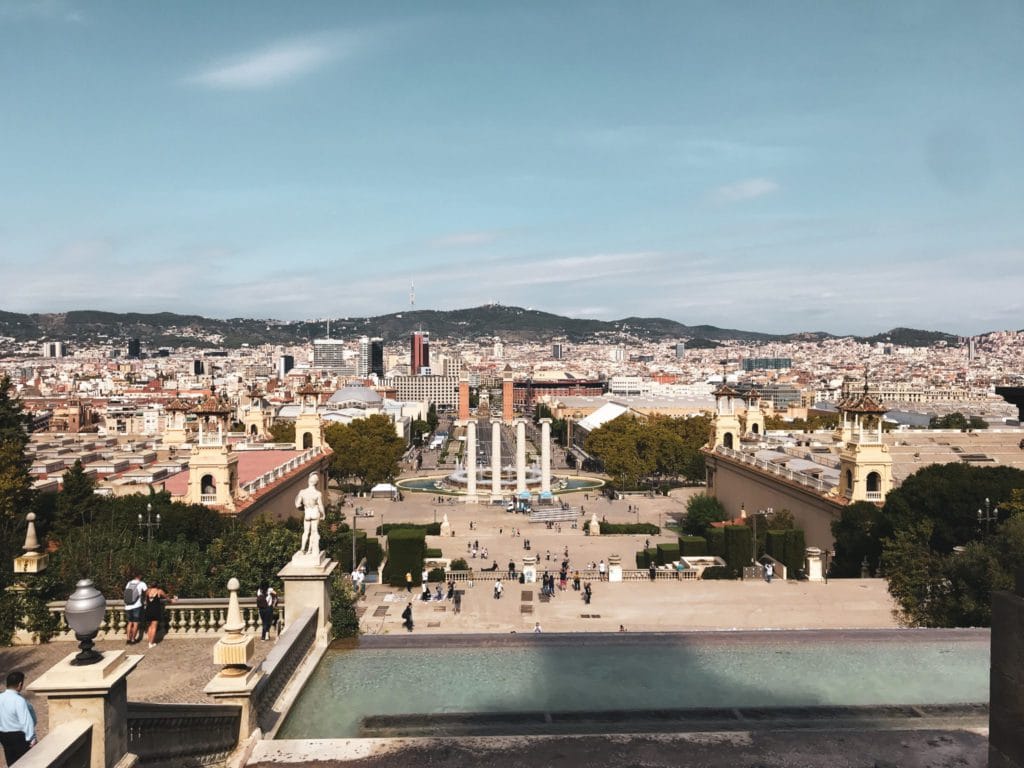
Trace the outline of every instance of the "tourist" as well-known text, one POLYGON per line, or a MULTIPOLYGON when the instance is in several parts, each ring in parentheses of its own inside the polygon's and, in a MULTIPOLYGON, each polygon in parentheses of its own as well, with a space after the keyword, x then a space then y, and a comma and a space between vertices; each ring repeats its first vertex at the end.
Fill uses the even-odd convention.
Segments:
POLYGON ((651 562, 649 565, 649 577, 652 583, 656 580, 656 576, 657 568, 655 563, 651 562))
POLYGON ((515 562, 510 559, 508 566, 508 577, 510 580, 514 578, 516 569, 515 568, 515 562))
POLYGON ((503 586, 500 579, 495 582, 494 587, 493 593, 494 599, 500 599, 502 595, 503 590, 503 586))
POLYGON ((425 580, 422 584, 421 601, 428 601, 431 599, 431 595, 429 585, 425 580))
POLYGON ((535 622, 534 633, 538 634, 542 633, 542 629, 540 624, 539 622, 535 622))
POLYGON ((454 580, 450 580, 448 584, 447 593, 447 600, 452 600, 455 593, 455 584, 454 580))
POLYGON ((141 640, 140 625, 143 619, 144 598, 148 587, 142 580, 140 575, 137 571, 130 581, 126 584, 124 594, 124 603, 127 625, 126 629, 127 635, 127 644, 135 644, 141 640))
POLYGON ((573 576, 573 587, 574 591, 579 591, 581 587, 581 578, 580 571, 576 570, 573 576))
POLYGON ((567 579, 567 571, 564 566, 559 575, 559 587, 560 591, 564 591, 566 587, 567 579))
POLYGON ((401 615, 403 620, 402 626, 406 627, 407 631, 412 632, 413 630, 413 623, 412 604, 410 600, 401 615))
POLYGON ((24 672, 12 671, 6 676, 6 690, 0 694, 0 743, 2 743, 7 765, 11 766, 36 744, 36 736, 35 732, 36 718, 34 710, 21 694, 24 684, 24 672))
POLYGON ((584 583, 583 590, 583 599, 585 604, 589 605, 591 601, 592 594, 591 585, 589 581, 584 583))
POLYGON ((412 577, 410 572, 406 572, 405 577, 406 587, 407 589, 407 593, 411 593, 412 577))
MULTIPOLYGON (((259 586, 256 597, 256 602, 262 627, 261 640, 265 641, 269 640, 270 629, 274 622, 274 618, 275 608, 278 602, 278 597, 276 592, 270 585, 268 581, 264 579, 259 586)), ((353 575, 354 581, 357 577, 353 575)), ((358 573, 358 570, 354 574, 358 573)))
POLYGON ((461 614, 462 595, 462 591, 455 591, 452 599, 453 601, 453 614, 461 614))
POLYGON ((444 600, 444 597, 441 586, 438 584, 435 589, 435 593, 433 599, 435 601, 439 602, 444 600))
POLYGON ((160 586, 154 584, 146 591, 146 603, 144 611, 144 617, 147 624, 147 633, 148 647, 153 648, 156 644, 156 638, 159 627, 163 622, 164 616, 164 603, 174 601, 160 586))
POLYGON ((620 624, 619 631, 620 633, 625 632, 627 631, 623 624, 620 624))
POLYGON ((772 580, 774 573, 774 566, 772 562, 768 562, 764 568, 764 574, 766 582, 770 584, 772 580))
POLYGON ((606 567, 605 563, 602 558, 598 565, 599 581, 606 581, 606 567))
POLYGON ((481 559, 485 559, 484 560, 488 559, 488 551, 486 547, 484 547, 481 554, 481 559))

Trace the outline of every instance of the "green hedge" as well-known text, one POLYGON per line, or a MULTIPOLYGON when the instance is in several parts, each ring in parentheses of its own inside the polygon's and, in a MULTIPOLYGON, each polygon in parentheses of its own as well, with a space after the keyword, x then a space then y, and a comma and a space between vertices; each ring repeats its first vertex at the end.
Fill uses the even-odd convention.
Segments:
POLYGON ((655 535, 660 532, 660 528, 654 524, 646 523, 635 523, 621 524, 607 523, 602 521, 600 524, 600 533, 603 535, 639 534, 646 535, 655 535))
POLYGON ((785 543, 787 530, 769 530, 766 535, 765 546, 765 553, 780 562, 785 562, 785 543))
POLYGON ((450 569, 453 571, 467 571, 471 570, 471 569, 467 561, 463 558, 456 558, 450 562, 450 569))
POLYGON ((383 560, 383 550, 377 538, 366 538, 366 549, 365 553, 367 570, 377 570, 383 560))
POLYGON ((426 548, 424 552, 424 559, 438 559, 443 557, 443 553, 441 549, 437 548, 426 548))
POLYGON ((705 538, 697 536, 680 536, 678 539, 678 545, 682 556, 702 556, 707 554, 708 550, 708 543, 705 538))
POLYGON ((443 568, 432 568, 428 574, 428 582, 435 583, 440 582, 444 582, 446 574, 443 568))
POLYGON ((709 580, 720 580, 733 578, 729 568, 722 566, 712 566, 704 570, 702 574, 702 579, 709 580))
POLYGON ((426 535, 440 535, 441 523, 418 524, 398 522, 400 523, 390 523, 377 527, 376 532, 377 536, 384 535, 390 535, 391 532, 397 529, 412 529, 423 530, 426 535))
POLYGON ((389 552, 383 575, 384 581, 393 586, 406 586, 405 575, 408 571, 412 576, 412 582, 415 586, 420 584, 424 558, 424 547, 425 533, 422 528, 397 528, 391 530, 388 536, 389 552))
POLYGON ((680 548, 678 542, 672 543, 660 543, 656 545, 657 555, 657 559, 658 565, 669 565, 679 560, 680 556, 680 548))
POLYGON ((787 575, 792 578, 796 578, 797 570, 804 568, 805 552, 805 540, 804 533, 801 529, 786 530, 786 533, 782 561, 788 569, 787 575))
POLYGON ((647 559, 647 555, 646 550, 640 550, 635 553, 636 568, 640 569, 644 569, 648 568, 649 564, 647 559))
POLYGON ((745 525, 729 525, 724 528, 725 534, 725 558, 729 570, 735 578, 739 578, 742 574, 743 567, 749 564, 751 555, 752 533, 751 528, 745 525))
POLYGON ((725 532, 724 528, 709 528, 706 532, 704 537, 707 542, 707 551, 709 555, 725 557, 725 532))
POLYGON ((656 547, 652 547, 645 550, 644 549, 646 562, 644 567, 649 567, 651 563, 657 564, 658 560, 658 552, 656 547))

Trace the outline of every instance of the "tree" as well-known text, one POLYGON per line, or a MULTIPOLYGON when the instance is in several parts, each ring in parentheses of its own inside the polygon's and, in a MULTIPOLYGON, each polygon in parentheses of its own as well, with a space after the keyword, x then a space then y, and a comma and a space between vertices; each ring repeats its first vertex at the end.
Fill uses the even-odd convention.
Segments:
POLYGON ((269 432, 273 442, 278 443, 294 443, 295 439, 295 422, 279 421, 270 426, 269 432))
POLYGON ((683 532, 689 535, 703 536, 710 527, 712 522, 720 522, 727 519, 727 514, 725 508, 717 498, 701 493, 690 497, 687 502, 687 512, 681 526, 683 532))
POLYGON ((842 510, 840 517, 830 525, 835 544, 835 556, 832 562, 831 574, 837 577, 856 577, 860 575, 862 562, 867 561, 870 572, 877 571, 882 549, 879 527, 882 521, 882 510, 872 502, 854 502, 842 510))
POLYGON ((95 494, 96 483, 94 477, 85 473, 81 460, 76 460, 73 466, 64 473, 62 480, 62 487, 57 497, 56 518, 53 530, 59 539, 69 528, 90 523, 96 513, 103 506, 103 500, 95 494))
POLYGON ((426 420, 427 426, 427 431, 433 433, 437 429, 439 420, 438 419, 436 404, 431 402, 428 408, 426 420))
POLYGON ((424 435, 430 431, 428 421, 417 419, 412 422, 411 427, 411 440, 413 445, 420 446, 422 445, 424 435))
MULTIPOLYGON (((25 515, 34 509, 35 495, 33 491, 26 449, 29 441, 28 432, 28 420, 22 409, 21 403, 12 393, 10 377, 5 376, 0 379, 0 557, 3 563, 9 563, 24 540, 19 534, 23 531, 25 515)), ((10 567, 1 568, 0 587, 8 583, 10 567)))
POLYGON ((387 416, 375 414, 365 418, 355 420, 349 424, 331 424, 324 430, 325 439, 334 452, 331 459, 330 474, 338 480, 354 479, 364 487, 391 480, 399 473, 399 463, 405 450, 404 442, 395 432, 393 424, 387 416))
POLYGON ((587 436, 584 446, 586 451, 600 460, 615 485, 621 488, 638 488, 640 479, 651 473, 656 465, 649 438, 637 419, 632 416, 624 414, 594 430, 587 436))

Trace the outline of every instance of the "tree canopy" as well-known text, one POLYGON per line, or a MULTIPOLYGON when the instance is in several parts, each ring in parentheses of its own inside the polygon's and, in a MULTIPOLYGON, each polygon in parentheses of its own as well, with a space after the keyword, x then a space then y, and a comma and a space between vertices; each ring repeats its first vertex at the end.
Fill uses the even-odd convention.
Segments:
POLYGON ((676 418, 664 416, 651 416, 643 421, 630 414, 624 414, 591 432, 584 443, 585 450, 599 460, 616 485, 625 488, 636 488, 647 477, 701 479, 704 475, 704 462, 701 450, 708 436, 709 417, 676 418))
POLYGON ((400 471, 399 463, 405 450, 404 441, 396 434, 391 419, 383 415, 375 414, 363 419, 357 419, 348 424, 331 424, 324 431, 324 438, 334 452, 329 470, 332 477, 339 481, 354 480, 360 485, 366 488, 378 483, 393 480, 400 471))
POLYGON ((706 494, 702 493, 691 496, 687 501, 686 507, 687 513, 681 524, 681 528, 685 534, 696 536, 703 536, 710 527, 712 522, 720 522, 726 520, 728 516, 724 507, 718 499, 706 494))

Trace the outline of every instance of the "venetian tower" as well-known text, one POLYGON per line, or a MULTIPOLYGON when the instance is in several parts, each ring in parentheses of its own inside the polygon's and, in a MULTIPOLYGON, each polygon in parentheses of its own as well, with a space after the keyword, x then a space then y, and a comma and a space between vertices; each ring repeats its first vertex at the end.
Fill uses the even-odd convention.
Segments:
POLYGON ((296 418, 295 431, 295 450, 305 450, 311 448, 323 448, 324 442, 322 424, 318 410, 320 390, 312 383, 308 381, 295 392, 299 398, 300 411, 296 418))
POLYGON ((734 406, 734 401, 739 395, 736 391, 727 385, 723 379, 722 386, 712 393, 716 400, 716 410, 711 423, 710 443, 709 447, 713 450, 720 446, 732 449, 738 449, 741 432, 741 425, 734 406))
POLYGON ((199 430, 189 458, 189 480, 187 498, 188 503, 219 507, 232 512, 236 510, 235 501, 239 491, 238 470, 238 457, 227 440, 227 421, 232 409, 212 395, 193 410, 199 420, 199 430))
POLYGON ((892 459, 887 446, 882 441, 882 419, 885 409, 875 400, 867 394, 867 381, 862 395, 843 401, 839 406, 842 422, 842 434, 849 436, 840 451, 840 473, 839 494, 852 501, 882 502, 893 486, 892 459))
POLYGON ((754 435, 760 437, 764 435, 765 431, 765 416, 763 411, 760 406, 760 395, 754 390, 750 390, 745 396, 747 407, 743 419, 743 423, 744 433, 754 435))
POLYGON ((163 435, 163 445, 170 447, 177 447, 190 441, 191 437, 191 432, 186 422, 186 415, 193 409, 176 396, 165 408, 165 427, 163 435))

